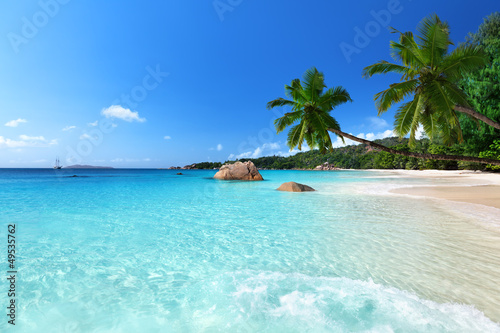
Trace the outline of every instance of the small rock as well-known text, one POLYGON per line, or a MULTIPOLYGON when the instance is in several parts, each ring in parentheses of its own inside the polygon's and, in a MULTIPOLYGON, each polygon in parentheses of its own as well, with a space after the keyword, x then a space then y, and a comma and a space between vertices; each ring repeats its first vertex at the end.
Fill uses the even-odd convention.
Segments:
POLYGON ((314 191, 316 190, 307 185, 302 184, 294 182, 285 182, 287 183, 283 183, 277 190, 282 191, 295 192, 299 192, 314 191))

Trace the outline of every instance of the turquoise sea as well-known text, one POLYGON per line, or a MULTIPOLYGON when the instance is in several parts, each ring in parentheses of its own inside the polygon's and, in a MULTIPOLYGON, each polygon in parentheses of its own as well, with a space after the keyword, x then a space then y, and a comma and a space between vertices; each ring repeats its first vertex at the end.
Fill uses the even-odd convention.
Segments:
MULTIPOLYGON (((216 171, 181 170, 185 174, 179 177, 176 170, 86 170, 0 169, 0 204, 3 274, 7 274, 6 242, 7 224, 16 224, 17 258, 17 316, 15 329, 8 324, 5 314, 0 322, 0 331, 39 332, 500 332, 500 232, 494 223, 495 215, 483 210, 477 216, 468 205, 389 194, 387 189, 407 185, 440 185, 448 181, 396 177, 376 171, 262 171, 264 182, 217 181, 211 178, 216 171), (318 190, 312 193, 287 193, 274 190, 285 181, 305 183, 318 190)), ((2 309, 7 307, 7 284, 4 277, 0 297, 2 309)))

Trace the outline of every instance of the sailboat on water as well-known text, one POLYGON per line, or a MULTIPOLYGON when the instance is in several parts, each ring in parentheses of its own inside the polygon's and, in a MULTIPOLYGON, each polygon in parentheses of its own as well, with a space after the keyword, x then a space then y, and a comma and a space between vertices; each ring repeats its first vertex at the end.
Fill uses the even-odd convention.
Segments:
POLYGON ((62 168, 62 164, 61 166, 60 163, 59 158, 56 158, 56 160, 55 164, 53 168, 56 169, 60 169, 62 168))

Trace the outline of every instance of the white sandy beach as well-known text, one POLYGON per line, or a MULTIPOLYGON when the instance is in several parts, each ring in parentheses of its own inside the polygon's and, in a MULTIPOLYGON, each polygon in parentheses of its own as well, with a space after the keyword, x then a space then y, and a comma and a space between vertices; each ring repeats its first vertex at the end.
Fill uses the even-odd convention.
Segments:
POLYGON ((399 175, 405 177, 410 177, 445 180, 450 183, 447 185, 420 186, 399 188, 391 190, 390 192, 400 194, 428 197, 475 204, 479 204, 500 209, 500 174, 484 172, 464 171, 450 171, 428 170, 420 171, 398 170, 390 170, 392 174, 399 175))

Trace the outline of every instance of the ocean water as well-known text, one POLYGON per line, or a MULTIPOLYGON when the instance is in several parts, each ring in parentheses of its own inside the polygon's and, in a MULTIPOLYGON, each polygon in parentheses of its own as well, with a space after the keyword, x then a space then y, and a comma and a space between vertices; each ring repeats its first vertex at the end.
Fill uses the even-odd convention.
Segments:
MULTIPOLYGON (((470 214, 478 207, 388 194, 387 189, 409 185, 436 185, 447 181, 388 177, 386 173, 363 171, 316 172, 300 171, 262 171, 264 182, 217 181, 211 178, 216 171, 183 170, 179 177, 176 170, 80 170, 0 169, 0 235, 4 243, 3 270, 6 275, 6 236, 8 224, 16 223, 17 257, 17 316, 15 330, 5 318, 0 320, 0 331, 39 332, 500 332, 500 231, 488 223, 496 219, 495 211, 480 218, 470 214), (318 190, 311 193, 288 193, 274 190, 285 181, 303 182, 318 190)), ((7 305, 6 283, 3 279, 0 303, 4 310, 7 305)))

